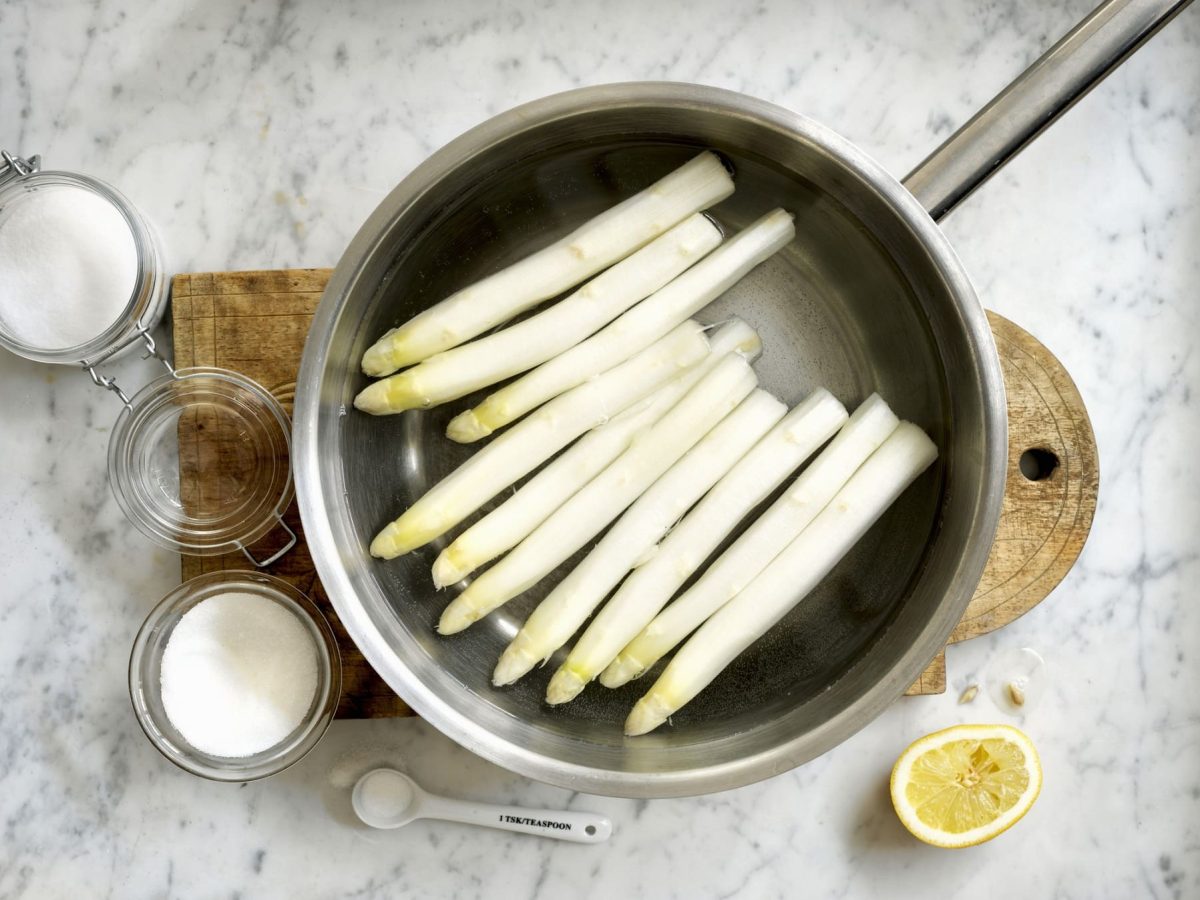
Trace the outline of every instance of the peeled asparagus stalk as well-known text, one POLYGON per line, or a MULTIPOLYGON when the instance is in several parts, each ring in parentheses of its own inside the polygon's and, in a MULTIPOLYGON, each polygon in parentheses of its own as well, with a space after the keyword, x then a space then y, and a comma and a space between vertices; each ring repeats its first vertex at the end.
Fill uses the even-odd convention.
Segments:
POLYGON ((879 395, 872 395, 856 410, 830 444, 777 500, 709 567, 695 584, 654 618, 614 659, 600 676, 601 683, 613 689, 641 675, 733 597, 804 530, 854 474, 897 428, 899 420, 879 395))
POLYGON ((701 325, 690 320, 625 363, 549 403, 532 416, 476 453, 419 499, 396 520, 385 527, 369 547, 373 556, 389 559, 408 552, 436 538, 584 432, 608 420, 708 354, 710 348, 701 325))
POLYGON ((654 425, 636 436, 630 446, 602 472, 566 502, 504 558, 470 584, 443 612, 438 627, 442 634, 455 634, 538 582, 612 521, 751 392, 757 380, 748 362, 735 354, 726 356, 654 425))
POLYGON ((589 432, 545 467, 511 497, 466 530, 439 554, 433 566, 433 581, 438 588, 458 582, 480 566, 515 546, 627 448, 636 434, 655 423, 726 354, 736 352, 751 362, 761 352, 761 343, 756 332, 741 319, 733 319, 709 335, 710 351, 705 358, 605 424, 589 432))
POLYGON ((751 225, 673 281, 591 337, 486 398, 483 403, 454 417, 447 429, 447 437, 465 443, 481 439, 549 399, 626 358, 706 306, 792 239, 795 233, 792 214, 777 208, 751 225))
POLYGON ((563 352, 662 287, 721 243, 721 231, 707 217, 696 213, 631 256, 600 274, 569 297, 531 318, 493 334, 437 354, 414 367, 369 385, 354 400, 355 407, 371 414, 389 414, 441 404, 523 372, 563 352))
POLYGON ((712 153, 706 151, 646 189, 592 219, 562 239, 488 277, 457 292, 384 335, 363 354, 362 370, 370 376, 383 376, 455 346, 568 289, 641 247, 690 215, 709 207, 733 193, 734 185, 722 162, 712 153))
POLYGON ((726 473, 692 510, 671 531, 646 563, 635 569, 613 597, 600 610, 549 683, 546 700, 553 705, 569 701, 594 679, 666 604, 668 600, 747 514, 770 495, 790 474, 837 432, 847 420, 847 410, 827 391, 819 388, 788 414, 726 473))
POLYGON ((495 685, 510 684, 549 657, 570 638, 627 572, 654 546, 680 517, 786 414, 786 406, 764 390, 755 390, 638 498, 575 569, 571 571, 537 607, 503 653, 492 677, 495 685))
POLYGON ((736 657, 775 624, 816 586, 891 504, 937 457, 936 445, 916 426, 905 421, 860 468, 812 523, 737 596, 717 612, 681 647, 649 692, 638 701, 627 720, 625 730, 628 735, 640 735, 653 730, 692 699, 736 657))

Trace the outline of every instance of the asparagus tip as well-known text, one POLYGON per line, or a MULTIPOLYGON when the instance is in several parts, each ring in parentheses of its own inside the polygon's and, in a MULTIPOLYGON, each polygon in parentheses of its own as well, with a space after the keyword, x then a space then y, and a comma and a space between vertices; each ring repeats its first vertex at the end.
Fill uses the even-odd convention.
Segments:
POLYGON ((406 513, 386 526, 376 537, 371 545, 371 554, 388 559, 408 553, 427 543, 445 531, 447 527, 428 517, 416 514, 412 507, 406 513))
POLYGON ((665 722, 672 711, 652 692, 641 698, 635 705, 625 723, 625 734, 629 736, 636 736, 645 734, 655 729, 665 722))
POLYGON ((368 385, 354 398, 354 406, 361 411, 374 415, 396 414, 420 406, 427 406, 428 402, 414 395, 409 379, 405 377, 405 372, 368 385))
POLYGON ((436 559, 432 568, 432 574, 434 585, 439 589, 458 583, 471 571, 463 567, 457 561, 458 555, 456 551, 456 545, 452 543, 449 547, 443 550, 436 559))
POLYGON ((471 443, 489 435, 491 431, 478 418, 474 410, 467 410, 453 418, 447 427, 446 434, 449 439, 459 443, 471 443))
POLYGON ((384 528, 371 542, 369 550, 372 556, 382 559, 391 559, 401 555, 402 551, 399 546, 396 537, 396 529, 394 523, 384 528))
POLYGON ((368 353, 363 357, 361 365, 361 371, 368 376, 378 378, 386 376, 392 373, 395 369, 389 369, 385 362, 372 355, 369 350, 368 353))
POLYGON ((598 678, 604 686, 610 688, 616 688, 622 686, 642 674, 643 668, 636 660, 622 654, 610 663, 598 678))
POLYGON ((460 632, 475 622, 479 617, 477 612, 462 601, 462 594, 450 604, 443 612, 439 620, 437 627, 438 632, 443 635, 448 635, 460 632))
POLYGON ((363 373, 373 377, 383 377, 391 374, 399 368, 393 353, 393 343, 391 339, 397 329, 392 329, 384 335, 364 353, 361 363, 363 373))
POLYGON ((557 705, 568 702, 576 697, 586 685, 585 679, 565 665, 558 669, 548 685, 546 696, 546 702, 551 705, 557 705))
POLYGON ((498 687, 511 684, 530 671, 538 661, 536 658, 530 658, 526 651, 519 647, 520 635, 501 655, 493 674, 493 684, 498 687))

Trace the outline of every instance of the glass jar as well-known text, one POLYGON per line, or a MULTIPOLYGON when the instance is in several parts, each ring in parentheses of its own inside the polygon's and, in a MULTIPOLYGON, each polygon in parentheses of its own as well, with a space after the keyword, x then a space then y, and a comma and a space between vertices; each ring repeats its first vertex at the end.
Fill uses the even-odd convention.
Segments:
MULTIPOLYGON (((295 545, 297 536, 282 519, 294 496, 290 464, 290 419, 280 402, 264 387, 236 372, 209 367, 176 370, 151 336, 168 309, 168 280, 160 246, 152 226, 120 192, 98 180, 74 173, 41 170, 38 156, 26 160, 0 150, 0 230, 22 207, 63 188, 85 191, 109 204, 129 227, 137 257, 131 294, 113 322, 73 346, 47 347, 30 344, 0 318, 0 347, 40 363, 80 366, 97 385, 115 394, 121 405, 108 445, 108 477, 114 496, 130 523, 153 542, 186 555, 208 556, 240 551, 257 567, 269 565, 295 545), (166 372, 130 395, 97 367, 138 347, 161 364, 166 372)), ((129 692, 138 721, 150 741, 170 761, 188 771, 212 780, 243 782, 272 775, 302 758, 321 738, 334 716, 341 689, 340 656, 335 636, 318 607, 287 582, 256 572, 222 571, 193 578, 171 592, 150 613, 135 639, 129 664, 129 692), (280 744, 245 758, 219 758, 191 746, 167 718, 161 695, 161 659, 173 630, 185 613, 210 596, 228 591, 250 592, 281 605, 303 622, 313 640, 318 672, 317 690, 303 721, 280 744)), ((55 296, 12 298, 33 305, 53 323, 55 296)), ((77 259, 79 273, 89 271, 86 252, 77 259)), ((59 315, 70 315, 60 299, 59 315)))
POLYGON ((125 403, 109 439, 108 476, 115 498, 131 523, 156 544, 188 555, 207 556, 240 551, 258 567, 272 563, 295 544, 296 536, 282 518, 294 495, 290 466, 290 420, 281 405, 266 389, 251 380, 227 370, 200 367, 180 370, 151 382, 125 403), (266 549, 266 558, 258 558, 253 547, 277 529, 288 538, 266 549))
MULTIPOLYGON (((123 310, 108 327, 81 343, 67 347, 41 347, 29 344, 6 328, 0 319, 0 346, 26 358, 46 363, 81 365, 96 377, 94 367, 101 362, 127 352, 146 339, 163 317, 167 306, 168 294, 160 244, 152 227, 132 203, 110 185, 88 176, 60 171, 41 171, 39 156, 26 160, 0 150, 0 226, 25 204, 38 202, 39 195, 63 186, 86 191, 110 204, 129 226, 137 256, 136 277, 132 291, 123 310)), ((29 298, 29 302, 46 302, 46 298, 29 298)))
POLYGON ((323 614, 310 599, 287 582, 258 572, 224 571, 194 577, 165 596, 146 618, 135 639, 129 662, 129 693, 137 720, 149 740, 167 759, 184 770, 215 781, 245 782, 276 774, 303 758, 321 739, 335 715, 341 691, 340 655, 334 634, 323 614), (278 744, 251 756, 236 758, 215 756, 193 747, 171 722, 162 703, 161 668, 163 653, 173 631, 185 613, 209 597, 228 592, 251 593, 281 605, 301 621, 312 638, 316 655, 317 688, 304 718, 288 736, 278 744))
MULTIPOLYGON (((290 463, 290 421, 281 404, 264 387, 236 372, 211 368, 176 370, 158 349, 151 333, 164 316, 168 301, 168 281, 159 243, 150 224, 134 206, 113 187, 87 176, 59 171, 40 171, 40 157, 24 159, 0 150, 0 230, 21 205, 35 202, 47 192, 66 187, 84 190, 110 204, 130 228, 137 257, 133 291, 118 318, 100 332, 71 347, 37 347, 19 338, 0 321, 0 346, 36 362, 80 365, 95 384, 116 394, 123 406, 111 435, 108 453, 109 484, 120 507, 137 530, 159 545, 188 555, 215 555, 240 551, 256 566, 267 566, 296 544, 297 537, 282 518, 293 497, 290 463), (130 396, 97 366, 138 347, 161 363, 167 372, 130 396), (256 556, 250 547, 276 531, 285 537, 256 556)), ((38 297, 26 302, 53 303, 54 298, 38 297)))

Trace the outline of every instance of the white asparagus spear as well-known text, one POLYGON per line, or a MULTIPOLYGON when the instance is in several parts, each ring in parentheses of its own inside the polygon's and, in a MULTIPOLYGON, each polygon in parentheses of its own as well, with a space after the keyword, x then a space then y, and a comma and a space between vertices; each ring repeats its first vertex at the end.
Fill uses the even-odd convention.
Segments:
POLYGON ((432 569, 434 585, 439 588, 458 582, 480 566, 517 545, 543 521, 626 449, 636 434, 656 422, 727 353, 735 352, 752 362, 761 351, 761 343, 756 332, 742 320, 734 318, 709 334, 710 352, 705 358, 605 424, 587 433, 546 466, 502 504, 467 529, 439 554, 432 569))
POLYGON ((792 214, 777 208, 751 225, 653 295, 624 314, 596 334, 486 398, 481 404, 456 416, 447 427, 447 437, 467 444, 486 436, 549 399, 613 365, 648 344, 713 301, 754 268, 789 242, 795 234, 792 214))
POLYGON ((383 376, 464 342, 579 283, 648 243, 687 217, 711 206, 732 194, 735 186, 720 159, 706 151, 634 196, 600 214, 560 240, 482 280, 460 290, 396 328, 387 332, 363 354, 362 370, 370 376, 383 376))
POLYGON ((441 404, 523 372, 567 350, 641 300, 652 294, 699 260, 721 242, 721 231, 706 216, 696 213, 631 256, 603 272, 567 298, 532 317, 500 331, 432 356, 414 367, 367 386, 354 400, 355 407, 371 414, 389 414, 441 404))
POLYGON ((585 431, 602 424, 708 354, 710 348, 701 325, 690 320, 630 360, 549 403, 517 427, 495 439, 448 475, 378 534, 369 549, 373 555, 387 559, 406 553, 441 535, 509 485, 521 478, 585 431))
POLYGON ((625 730, 628 735, 641 735, 654 729, 690 701, 736 657, 803 600, 894 501, 937 457, 936 445, 916 426, 905 421, 859 469, 826 507, 794 541, 736 597, 714 614, 681 648, 647 694, 638 701, 627 719, 625 730))
POLYGON ((900 421, 882 399, 874 393, 854 412, 836 437, 779 498, 708 568, 694 585, 661 612, 624 648, 600 676, 601 683, 612 689, 642 674, 734 596, 773 560, 817 515, 874 451, 893 433, 900 421))
POLYGON ((748 452, 754 444, 784 416, 787 406, 764 390, 755 390, 640 496, 585 557, 536 608, 503 653, 492 677, 495 685, 511 684, 566 643, 603 599, 699 498, 748 452))
POLYGON ((587 683, 594 679, 664 606, 670 598, 746 516, 842 427, 848 418, 845 408, 827 391, 819 388, 787 415, 734 466, 670 532, 647 563, 636 568, 588 626, 550 682, 546 701, 556 705, 573 699, 587 683))
POLYGON ((636 435, 629 448, 550 516, 506 557, 473 581, 444 611, 437 628, 444 634, 455 634, 533 585, 588 542, 630 504, 753 390, 757 380, 748 362, 736 354, 727 355, 653 426, 636 435))

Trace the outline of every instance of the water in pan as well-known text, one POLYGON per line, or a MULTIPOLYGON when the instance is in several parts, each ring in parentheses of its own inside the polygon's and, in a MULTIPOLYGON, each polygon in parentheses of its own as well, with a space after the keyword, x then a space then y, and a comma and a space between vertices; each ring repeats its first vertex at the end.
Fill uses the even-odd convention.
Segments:
MULTIPOLYGON (((851 408, 876 389, 905 417, 917 421, 937 439, 945 426, 943 378, 918 306, 881 246, 842 207, 816 189, 780 171, 768 160, 735 156, 737 192, 714 211, 727 230, 736 231, 776 205, 796 213, 797 240, 702 313, 701 320, 714 323, 736 313, 761 333, 765 351, 755 367, 763 386, 791 405, 822 384, 851 408)), ((456 289, 540 247, 689 158, 696 148, 640 142, 606 148, 587 146, 546 159, 534 157, 491 177, 483 177, 403 250, 358 338, 361 345, 456 289)), ((932 471, 908 492, 804 603, 739 659, 707 690, 674 719, 675 729, 698 741, 736 729, 744 715, 762 723, 764 707, 784 714, 825 689, 861 656, 902 602, 934 527, 942 478, 932 471)), ((545 727, 569 735, 577 733, 573 720, 610 723, 613 746, 621 745, 619 726, 634 701, 651 683, 645 679, 614 692, 592 684, 576 702, 551 710, 542 703, 546 683, 564 652, 511 688, 495 691, 488 682, 497 657, 536 604, 582 556, 583 550, 545 581, 462 634, 442 639, 433 627, 456 588, 435 592, 428 571, 439 550, 471 521, 401 560, 375 564, 396 614, 437 665, 450 669, 461 683, 517 717, 537 716, 545 727)), ((443 436, 447 421, 487 392, 433 409, 380 419, 351 414, 344 426, 343 443, 394 447, 397 453, 369 471, 346 469, 348 500, 363 542, 476 448, 456 445, 443 436)))

